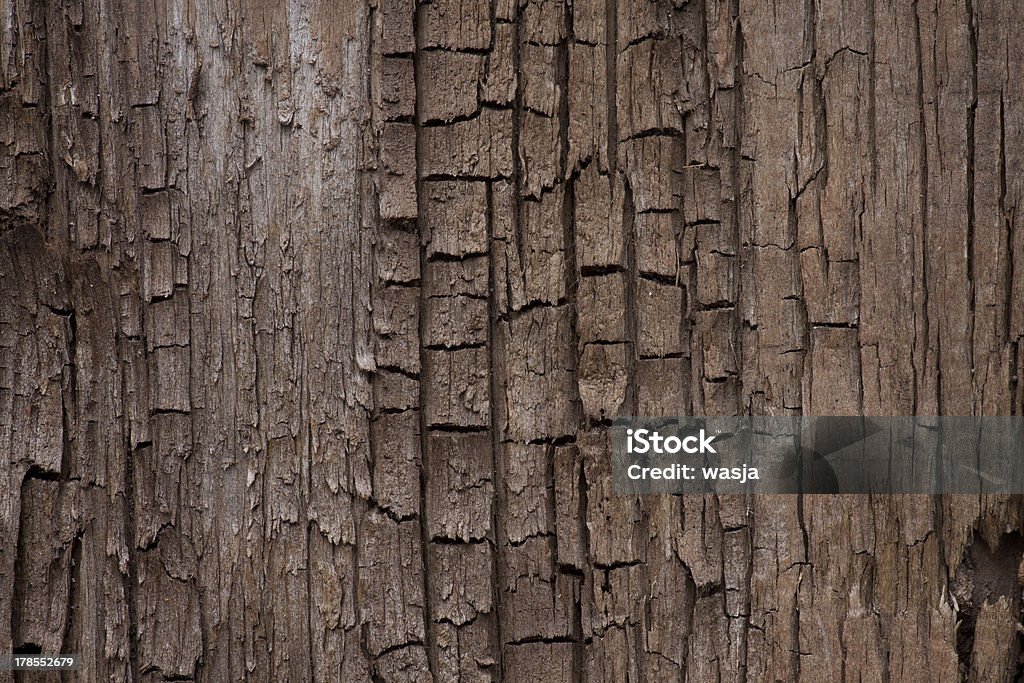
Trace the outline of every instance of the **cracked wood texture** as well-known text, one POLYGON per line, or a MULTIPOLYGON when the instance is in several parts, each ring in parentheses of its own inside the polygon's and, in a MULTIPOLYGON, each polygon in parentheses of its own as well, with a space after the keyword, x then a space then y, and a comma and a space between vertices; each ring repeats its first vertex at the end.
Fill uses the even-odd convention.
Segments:
POLYGON ((1018 676, 1024 510, 1018 497, 619 497, 611 490, 605 427, 615 414, 1016 415, 1023 411, 1024 235, 1017 204, 1024 199, 1024 6, 1014 0, 297 0, 3 1, 0 46, 0 651, 83 654, 82 681, 1013 681, 1018 676))

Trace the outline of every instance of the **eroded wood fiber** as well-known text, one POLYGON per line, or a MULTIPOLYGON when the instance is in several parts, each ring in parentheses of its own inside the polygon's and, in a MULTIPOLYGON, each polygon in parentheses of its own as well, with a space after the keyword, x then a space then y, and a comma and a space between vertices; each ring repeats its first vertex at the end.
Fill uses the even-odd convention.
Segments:
POLYGON ((1001 415, 1024 411, 1024 276, 1020 200, 1024 154, 1021 6, 1011 0, 763 2, 759 0, 383 0, 379 2, 68 3, 10 1, 0 29, 0 483, 0 651, 83 654, 82 680, 482 681, 1015 680, 1020 666, 1022 511, 1018 497, 622 497, 612 491, 606 428, 615 415, 1001 415))

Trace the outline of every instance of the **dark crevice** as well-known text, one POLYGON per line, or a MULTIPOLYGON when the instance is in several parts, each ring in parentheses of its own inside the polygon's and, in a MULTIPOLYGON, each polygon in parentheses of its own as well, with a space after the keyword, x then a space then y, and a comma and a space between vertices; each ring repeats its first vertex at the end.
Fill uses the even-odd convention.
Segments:
MULTIPOLYGON (((1024 552, 1024 538, 1018 530, 998 537, 994 548, 976 533, 971 543, 966 547, 961 561, 952 580, 950 592, 958 605, 960 622, 956 646, 962 680, 966 680, 970 667, 975 643, 977 620, 983 605, 993 605, 1003 597, 1009 601, 1010 614, 1021 615, 1021 591, 1018 581, 1018 571, 1024 552)), ((1011 645, 1016 657, 1021 651, 1019 640, 1011 645)))
POLYGON ((436 351, 451 352, 463 350, 481 349, 486 347, 486 342, 465 342, 467 343, 445 344, 428 344, 424 345, 424 349, 431 351, 436 351))
POLYGON ((400 367, 391 365, 381 364, 376 367, 377 372, 388 372, 401 375, 409 379, 418 381, 419 377, 418 373, 410 371, 400 367))
POLYGON ((811 328, 824 328, 847 329, 858 329, 858 323, 852 322, 813 322, 809 324, 811 328))
POLYGON ((149 412, 149 416, 166 415, 179 415, 186 416, 191 414, 190 409, 168 408, 152 408, 149 412))
POLYGON ((670 37, 666 31, 662 29, 658 29, 636 37, 630 40, 623 45, 621 52, 624 53, 627 49, 651 40, 663 40, 670 37))
POLYGON ((736 302, 728 300, 720 300, 703 303, 694 301, 693 312, 732 311, 736 309, 736 302))
MULTIPOLYGON (((488 426, 490 437, 489 454, 494 491, 490 505, 490 532, 493 536, 494 551, 491 555, 490 580, 494 613, 499 616, 502 612, 502 568, 504 564, 503 553, 497 542, 500 532, 503 479, 500 472, 501 460, 499 402, 498 397, 504 389, 499 372, 500 365, 498 357, 501 334, 496 293, 493 284, 498 281, 498 272, 494 256, 489 256, 487 264, 491 291, 488 297, 488 320, 487 333, 489 412, 488 426)), ((495 241, 494 188, 490 183, 487 187, 487 236, 491 253, 505 253, 505 244, 495 241)), ((488 644, 494 655, 494 668, 500 680, 503 676, 504 669, 503 656, 503 629, 500 618, 496 618, 491 640, 488 644)), ((512 201, 518 206, 518 198, 515 194, 512 201)), ((506 292, 507 300, 512 298, 506 292)))
MULTIPOLYGON (((921 303, 915 307, 915 321, 914 330, 916 339, 929 340, 929 317, 927 313, 929 305, 928 286, 928 217, 929 205, 928 201, 929 171, 926 134, 924 89, 925 85, 923 60, 924 50, 919 5, 915 2, 913 22, 917 72, 918 142, 917 150, 921 169, 919 177, 919 210, 921 219, 920 248, 923 263, 914 265, 913 271, 915 278, 919 271, 922 279, 919 284, 915 282, 915 290, 919 288, 921 293, 921 303), (918 322, 918 311, 921 315, 918 322)), ((918 395, 920 380, 919 373, 928 366, 927 347, 922 347, 926 356, 920 359, 916 358, 914 352, 918 345, 914 343, 911 347, 911 364, 914 370, 914 377, 912 389, 912 415, 916 415, 922 397, 918 395)))
POLYGON ((974 0, 966 0, 966 7, 968 26, 968 44, 971 60, 969 101, 966 122, 966 197, 967 231, 965 248, 967 287, 966 293, 969 313, 967 320, 968 328, 966 332, 967 345, 966 352, 970 369, 975 369, 975 352, 976 344, 974 338, 976 320, 975 309, 976 302, 975 291, 974 235, 977 218, 975 200, 975 176, 976 146, 975 133, 978 98, 978 56, 977 33, 974 0))
POLYGON ((674 128, 666 128, 651 128, 636 132, 628 136, 623 142, 635 141, 647 138, 658 137, 684 138, 686 133, 682 130, 674 128))
POLYGON ((427 174, 421 177, 421 182, 426 182, 447 181, 451 182, 456 181, 463 182, 485 182, 489 183, 498 180, 513 180, 497 172, 492 176, 467 174, 465 175, 455 175, 447 173, 436 173, 427 174))
POLYGON ((648 282, 653 282, 664 285, 676 287, 680 285, 679 278, 679 274, 671 275, 643 270, 638 267, 636 270, 639 279, 648 282))
POLYGON ((594 265, 582 266, 579 270, 580 275, 584 277, 597 277, 601 276, 628 272, 622 265, 616 264, 597 266, 594 265))
MULTIPOLYGON (((401 514, 387 506, 382 504, 371 496, 367 500, 368 504, 397 524, 401 524, 405 522, 414 521, 421 519, 421 513, 415 513, 401 514)), ((313 523, 306 525, 310 527, 313 523)), ((423 560, 426 561, 426 556, 423 560)))
POLYGON ((428 129, 435 128, 442 129, 448 126, 479 120, 484 110, 489 109, 501 111, 502 110, 507 111, 507 108, 502 107, 480 106, 478 109, 468 114, 457 115, 446 119, 420 119, 421 114, 417 114, 416 119, 419 123, 420 129, 428 129))
POLYGON ((406 281, 397 281, 384 278, 379 280, 379 283, 386 287, 391 288, 416 289, 421 288, 421 280, 417 278, 417 279, 406 281))
POLYGON ((686 359, 690 358, 690 351, 672 352, 654 355, 650 354, 638 354, 636 359, 643 360, 653 360, 676 359, 686 359))
POLYGON ((485 543, 492 544, 491 539, 484 537, 477 537, 471 536, 467 538, 453 538, 445 536, 434 535, 429 538, 429 543, 436 545, 453 546, 480 545, 485 543))
POLYGON ((519 540, 508 540, 508 546, 512 548, 519 548, 527 545, 530 541, 541 538, 548 539, 554 542, 555 536, 554 531, 543 531, 530 534, 519 540))
POLYGON ((537 309, 553 309, 568 304, 568 300, 561 298, 556 301, 532 300, 528 302, 520 308, 510 310, 503 315, 498 316, 500 321, 508 321, 517 319, 537 309))
POLYGON ((594 562, 593 567, 596 570, 607 572, 619 569, 641 566, 643 562, 639 560, 628 560, 626 561, 614 561, 610 563, 606 563, 594 562))
POLYGON ((61 473, 46 469, 39 465, 40 464, 33 463, 28 469, 25 474, 26 479, 34 479, 46 481, 57 482, 64 480, 61 473))
MULTIPOLYGON (((478 47, 469 47, 463 46, 456 49, 437 45, 427 45, 425 46, 417 46, 417 51, 421 53, 465 54, 481 56, 489 56, 493 48, 489 47, 480 48, 478 47)), ((422 3, 425 5, 431 3, 422 3)), ((395 56, 389 54, 388 56, 395 56)))
MULTIPOLYGON (((388 229, 418 235, 418 227, 415 219, 409 218, 396 218, 381 221, 382 225, 388 229)), ((454 176, 446 179, 456 179, 454 176)))
POLYGON ((41 646, 37 643, 27 642, 16 645, 12 648, 12 654, 17 655, 24 655, 43 654, 41 646))
MULTIPOLYGON (((416 376, 419 386, 419 447, 421 462, 418 473, 420 534, 419 540, 422 566, 423 612, 422 616, 426 651, 430 673, 434 678, 439 674, 437 657, 438 642, 433 618, 432 569, 427 520, 427 493, 429 489, 429 433, 426 408, 429 399, 427 383, 422 381, 416 376)), ((423 101, 427 91, 421 55, 424 49, 422 27, 426 19, 426 5, 418 4, 413 11, 413 39, 414 43, 413 66, 415 99, 414 108, 415 130, 415 164, 417 216, 415 222, 415 229, 420 238, 419 257, 422 277, 428 272, 428 259, 424 237, 427 231, 425 216, 426 197, 424 168, 423 101)), ((420 369, 426 368, 427 301, 421 289, 418 314, 419 365, 420 369)))
POLYGON ((374 410, 372 421, 376 421, 380 416, 398 414, 408 412, 415 412, 418 410, 414 407, 397 408, 395 407, 381 407, 374 410))
POLYGON ((575 644, 577 641, 571 636, 541 637, 543 636, 532 636, 524 638, 505 642, 505 646, 516 646, 534 644, 575 644))
POLYGON ((527 441, 527 445, 542 445, 563 446, 575 443, 576 439, 575 435, 561 435, 563 436, 554 437, 548 436, 531 439, 527 441))
POLYGON ((428 423, 425 424, 424 435, 428 430, 431 432, 457 433, 473 434, 484 433, 490 429, 485 425, 463 425, 447 423, 428 423))

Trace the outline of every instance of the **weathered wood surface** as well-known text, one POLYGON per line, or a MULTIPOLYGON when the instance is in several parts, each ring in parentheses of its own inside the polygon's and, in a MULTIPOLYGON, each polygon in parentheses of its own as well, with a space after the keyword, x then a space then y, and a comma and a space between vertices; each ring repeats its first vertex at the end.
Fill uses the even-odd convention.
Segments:
POLYGON ((1024 408, 1024 234, 1017 205, 1024 197, 1024 5, 1014 0, 574 0, 476 0, 48 2, 6 0, 0 25, 0 619, 0 651, 83 654, 82 680, 665 681, 1013 681, 1020 667, 1022 501, 1003 497, 624 498, 612 494, 603 428, 614 414, 1019 414, 1024 408))

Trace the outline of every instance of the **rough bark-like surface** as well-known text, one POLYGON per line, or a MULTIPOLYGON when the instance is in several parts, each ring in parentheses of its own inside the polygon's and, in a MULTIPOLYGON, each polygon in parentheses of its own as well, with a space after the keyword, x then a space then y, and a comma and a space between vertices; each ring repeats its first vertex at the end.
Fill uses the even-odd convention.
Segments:
POLYGON ((1024 411, 1024 234, 1018 204, 1024 197, 1024 7, 1014 0, 474 0, 50 2, 7 0, 0 38, 0 489, 0 651, 83 654, 82 680, 664 681, 1014 681, 1019 674, 1024 509, 1016 497, 619 497, 611 490, 605 428, 615 414, 1001 415, 1024 411))

